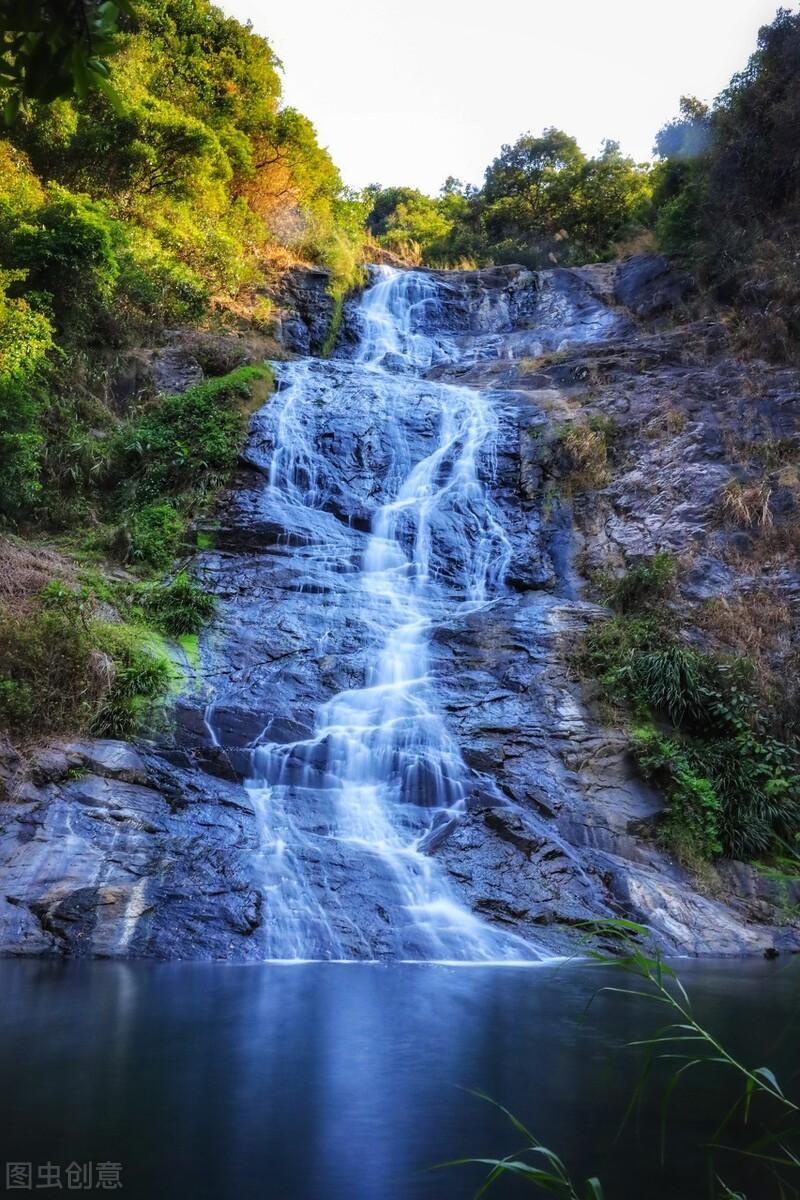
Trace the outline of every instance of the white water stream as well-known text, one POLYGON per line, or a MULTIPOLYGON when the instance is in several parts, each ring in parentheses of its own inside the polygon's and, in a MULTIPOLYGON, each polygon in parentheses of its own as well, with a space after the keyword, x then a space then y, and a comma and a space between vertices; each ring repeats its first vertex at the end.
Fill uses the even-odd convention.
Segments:
MULTIPOLYGON (((435 622, 465 612, 502 593, 511 548, 479 475, 479 456, 490 456, 496 425, 489 398, 478 390, 428 383, 438 410, 438 427, 427 454, 412 462, 400 419, 402 404, 413 402, 413 386, 432 364, 455 357, 454 347, 445 337, 425 334, 428 315, 436 310, 439 284, 424 274, 382 268, 361 302, 363 333, 352 371, 369 374, 369 387, 382 405, 398 408, 391 499, 375 508, 359 568, 358 603, 380 632, 364 686, 341 691, 319 707, 313 737, 300 742, 261 744, 254 749, 249 790, 260 819, 265 877, 265 922, 269 930, 269 954, 273 958, 348 958, 336 929, 344 916, 352 929, 359 926, 359 905, 342 914, 342 902, 326 884, 325 864, 319 862, 319 829, 309 838, 310 813, 319 812, 323 837, 340 870, 364 875, 360 904, 379 903, 387 918, 387 957, 466 961, 536 959, 539 953, 520 938, 494 930, 458 903, 445 876, 425 848, 433 832, 464 812, 466 769, 439 710, 429 664, 429 633, 435 622), (433 560, 436 519, 446 512, 455 569, 446 582, 437 576, 433 560)), ((309 420, 310 372, 320 373, 320 362, 303 360, 283 367, 283 387, 273 403, 281 405, 269 484, 275 502, 294 514, 294 526, 306 529, 329 499, 325 482, 331 469, 322 449, 313 443, 314 423, 309 420)), ((362 957, 374 956, 367 937, 362 957)), ((332 377, 331 386, 341 386, 341 375, 332 377)))

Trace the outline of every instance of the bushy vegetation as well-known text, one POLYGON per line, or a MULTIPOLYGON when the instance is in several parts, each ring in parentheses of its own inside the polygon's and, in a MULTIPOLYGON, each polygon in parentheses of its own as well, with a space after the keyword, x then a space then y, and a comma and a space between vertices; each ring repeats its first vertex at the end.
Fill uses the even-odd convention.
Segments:
POLYGON ((186 571, 181 571, 170 583, 146 584, 136 589, 130 597, 130 602, 140 607, 148 622, 169 637, 178 638, 199 633, 202 628, 214 614, 216 607, 215 599, 190 578, 186 571))
POLYGON ((800 284, 797 269, 797 241, 800 230, 800 170, 797 159, 797 130, 800 119, 800 14, 781 8, 773 22, 760 30, 757 49, 747 64, 710 108, 692 98, 683 99, 680 116, 661 129, 655 142, 660 161, 653 174, 658 239, 664 249, 682 256, 704 284, 723 302, 734 304, 740 313, 745 341, 756 352, 795 359, 800 351, 800 284))
POLYGON ((700 652, 681 638, 664 603, 674 580, 675 566, 669 555, 659 554, 606 586, 606 596, 618 614, 588 631, 582 650, 583 668, 599 681, 608 700, 629 711, 636 725, 631 746, 644 773, 662 786, 669 804, 661 831, 668 846, 690 866, 722 854, 746 859, 769 853, 780 841, 792 841, 800 827, 800 756, 796 744, 782 739, 760 692, 756 673, 746 658, 726 659, 700 652))
POLYGON ((657 601, 666 599, 669 595, 676 576, 677 566, 673 555, 662 551, 632 567, 619 576, 605 575, 602 580, 604 602, 620 613, 628 613, 645 610, 655 605, 657 601))
POLYGON ((107 467, 105 448, 90 430, 112 435, 116 421, 104 405, 108 351, 155 337, 165 327, 242 314, 276 261, 313 260, 332 269, 332 288, 339 298, 357 278, 365 208, 343 185, 337 169, 304 116, 281 105, 280 67, 267 41, 205 0, 142 0, 118 6, 83 1, 75 5, 12 6, 4 16, 8 71, 0 77, 0 106, 10 102, 5 140, 0 140, 0 435, 3 439, 0 520, 69 524, 85 519, 85 509, 73 502, 107 467), (82 63, 86 28, 109 62, 82 63))
MULTIPOLYGON (((227 477, 236 459, 246 427, 254 387, 269 380, 269 371, 262 367, 243 367, 223 377, 207 381, 176 395, 167 396, 137 419, 123 425, 116 436, 115 451, 122 459, 119 473, 129 480, 138 499, 152 499, 167 494, 178 495, 190 492, 197 497, 216 490, 227 477)), ((267 388, 258 389, 258 397, 264 399, 267 388)))
POLYGON ((107 451, 105 473, 114 484, 102 494, 105 509, 112 519, 120 519, 109 546, 120 560, 164 570, 178 553, 188 521, 223 484, 233 468, 246 428, 248 414, 254 402, 263 399, 271 377, 267 368, 244 367, 165 399, 119 426, 107 451))
POLYGON ((588 159, 572 136, 551 127, 540 135, 524 134, 513 145, 504 145, 496 159, 486 169, 483 187, 477 190, 450 177, 436 200, 410 188, 370 189, 373 204, 367 222, 372 233, 387 249, 430 265, 454 266, 463 263, 520 263, 536 268, 596 261, 613 256, 617 244, 640 232, 650 216, 649 169, 622 155, 618 143, 607 141, 600 155, 588 159))
POLYGON ((46 317, 34 310, 25 300, 9 298, 5 290, 13 274, 0 272, 0 498, 0 504, 6 516, 13 519, 23 516, 36 502, 40 487, 40 459, 43 442, 41 418, 45 406, 49 354, 53 347, 52 331, 46 317))
POLYGON ((21 737, 60 732, 88 731, 119 738, 134 733, 149 703, 167 688, 172 674, 170 663, 147 631, 131 626, 105 623, 92 617, 92 607, 85 593, 54 582, 42 589, 33 606, 20 613, 0 612, 0 726, 21 737))

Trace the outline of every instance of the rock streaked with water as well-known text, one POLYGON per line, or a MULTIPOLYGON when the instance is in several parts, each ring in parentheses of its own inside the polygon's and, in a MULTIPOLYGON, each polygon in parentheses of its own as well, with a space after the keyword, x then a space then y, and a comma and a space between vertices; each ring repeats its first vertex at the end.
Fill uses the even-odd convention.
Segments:
POLYGON ((645 344, 594 269, 540 273, 502 268, 478 272, 377 272, 361 304, 349 306, 338 359, 302 359, 280 367, 280 391, 254 419, 236 485, 220 507, 215 549, 199 556, 198 572, 220 599, 220 615, 202 641, 202 671, 176 705, 174 732, 140 748, 85 742, 53 747, 27 773, 12 766, 0 844, 4 883, 0 913, 3 952, 231 959, 312 958, 532 959, 575 944, 569 930, 586 918, 620 911, 651 922, 664 947, 692 953, 750 953, 795 935, 751 924, 747 912, 697 894, 645 835, 661 805, 626 764, 621 738, 592 724, 564 667, 566 642, 598 611, 578 598, 571 513, 564 504, 542 504, 543 469, 531 431, 546 431, 561 393, 550 376, 537 388, 519 389, 520 359, 555 350, 577 357, 645 344))

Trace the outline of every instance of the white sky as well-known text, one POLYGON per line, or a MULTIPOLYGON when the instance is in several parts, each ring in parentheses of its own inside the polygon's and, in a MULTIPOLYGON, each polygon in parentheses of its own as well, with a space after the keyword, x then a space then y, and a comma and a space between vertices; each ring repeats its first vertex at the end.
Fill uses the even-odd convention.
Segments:
POLYGON ((217 0, 228 13, 247 21, 268 38, 284 64, 285 100, 311 118, 349 185, 359 188, 371 182, 416 186, 435 195, 448 174, 479 185, 485 169, 502 144, 553 124, 576 136, 586 152, 597 152, 604 137, 616 138, 638 160, 649 158, 655 132, 676 110, 681 93, 712 99, 745 63, 755 44, 758 27, 773 18, 780 0, 390 0, 217 0))

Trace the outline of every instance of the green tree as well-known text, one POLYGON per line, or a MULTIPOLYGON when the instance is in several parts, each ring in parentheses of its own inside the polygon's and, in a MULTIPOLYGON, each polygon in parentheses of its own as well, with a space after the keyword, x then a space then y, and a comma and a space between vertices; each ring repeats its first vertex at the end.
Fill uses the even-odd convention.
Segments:
POLYGON ((800 161, 797 154, 797 129, 800 122, 800 14, 780 8, 774 21, 759 31, 757 48, 744 70, 736 74, 710 110, 693 98, 682 99, 680 116, 660 129, 655 147, 661 161, 656 169, 654 199, 658 211, 657 232, 662 247, 684 256, 716 297, 739 307, 746 342, 758 352, 779 357, 800 355, 800 290, 796 268, 796 247, 800 226, 800 161))
POLYGON ((85 97, 91 89, 101 89, 110 94, 108 57, 115 48, 120 16, 133 13, 129 0, 45 0, 32 4, 29 0, 0 0, 0 84, 5 94, 5 114, 7 122, 13 120, 23 103, 33 100, 48 104, 59 97, 74 95, 85 97))
POLYGON ((7 286, 14 281, 14 274, 0 272, 0 520, 17 519, 35 502, 40 488, 40 472, 39 457, 42 444, 41 418, 47 358, 53 344, 51 327, 45 316, 32 310, 24 300, 8 298, 7 286))

